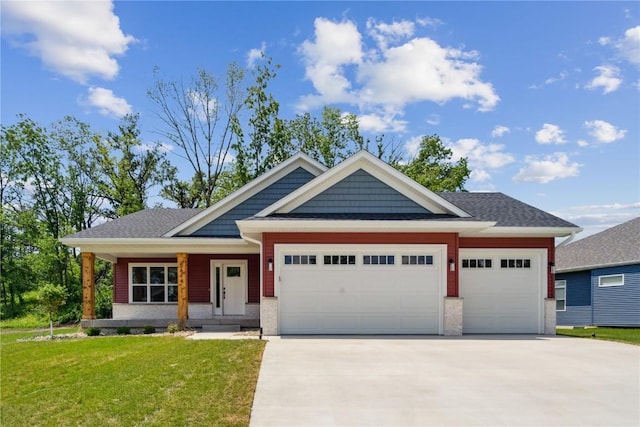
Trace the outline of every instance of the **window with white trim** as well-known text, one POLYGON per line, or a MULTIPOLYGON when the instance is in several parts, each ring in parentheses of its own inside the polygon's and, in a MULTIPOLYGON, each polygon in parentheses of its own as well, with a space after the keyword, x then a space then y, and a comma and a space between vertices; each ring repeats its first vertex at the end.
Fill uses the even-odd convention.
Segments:
POLYGON ((598 277, 598 287, 605 287, 624 286, 624 274, 617 274, 615 275, 606 275, 598 277))
POLYGON ((323 257, 324 265, 356 265, 356 255, 324 255, 323 257))
POLYGON ((395 265, 395 255, 363 255, 363 265, 395 265))
POLYGON ((478 269, 491 268, 492 268, 492 259, 463 259, 462 262, 462 268, 478 269))
POLYGON ((316 265, 317 261, 316 255, 284 255, 284 265, 316 265))
POLYGON ((527 269, 531 268, 531 259, 501 259, 501 268, 506 269, 527 269))
POLYGON ((555 283, 555 291, 556 307, 556 311, 566 311, 566 280, 556 280, 555 283))
POLYGON ((144 264, 131 263, 129 266, 129 285, 131 302, 136 303, 177 303, 178 299, 178 279, 177 264, 173 263, 169 264, 160 263, 144 264))
POLYGON ((433 265, 433 255, 403 255, 401 258, 402 265, 433 265))

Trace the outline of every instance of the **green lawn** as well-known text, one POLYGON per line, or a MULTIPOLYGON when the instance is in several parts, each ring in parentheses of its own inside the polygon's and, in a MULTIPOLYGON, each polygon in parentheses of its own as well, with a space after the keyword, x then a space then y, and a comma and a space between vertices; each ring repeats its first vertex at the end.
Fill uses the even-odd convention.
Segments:
POLYGON ((640 345, 640 328, 608 328, 604 327, 590 328, 577 328, 569 329, 557 328, 557 334, 566 336, 592 338, 604 340, 615 341, 633 344, 640 345), (595 337, 591 336, 595 333, 595 337))
POLYGON ((0 395, 0 426, 135 426, 139 425, 160 426, 239 426, 248 425, 264 344, 263 340, 226 340, 194 341, 172 336, 149 337, 145 336, 123 336, 20 342, 16 338, 34 333, 7 333, 3 330, 0 343, 1 388, 0 395))

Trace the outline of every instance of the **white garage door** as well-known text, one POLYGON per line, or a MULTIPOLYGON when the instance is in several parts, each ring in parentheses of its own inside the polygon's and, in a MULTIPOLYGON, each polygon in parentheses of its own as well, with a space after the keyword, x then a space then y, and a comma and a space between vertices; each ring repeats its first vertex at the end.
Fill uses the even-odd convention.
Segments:
POLYGON ((543 333, 543 311, 544 291, 546 284, 546 250, 500 250, 460 249, 460 295, 463 299, 463 333, 543 333))
POLYGON ((275 275, 276 281, 276 293, 279 299, 280 334, 438 334, 441 330, 441 309, 443 296, 445 247, 441 245, 398 246, 358 245, 327 246, 323 245, 277 245, 275 253, 277 260, 275 275))

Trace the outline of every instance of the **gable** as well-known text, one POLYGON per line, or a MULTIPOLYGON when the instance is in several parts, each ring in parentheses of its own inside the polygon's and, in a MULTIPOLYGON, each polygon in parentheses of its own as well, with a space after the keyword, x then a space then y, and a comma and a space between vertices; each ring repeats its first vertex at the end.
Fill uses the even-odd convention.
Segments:
POLYGON ((299 167, 288 174, 262 190, 190 234, 195 237, 235 237, 240 236, 240 232, 237 227, 235 221, 247 218, 253 215, 312 180, 315 176, 304 168, 299 167))
POLYGON ((350 214, 381 213, 416 214, 431 212, 398 191, 362 169, 359 169, 340 181, 291 211, 290 214, 307 214, 340 213, 350 214))

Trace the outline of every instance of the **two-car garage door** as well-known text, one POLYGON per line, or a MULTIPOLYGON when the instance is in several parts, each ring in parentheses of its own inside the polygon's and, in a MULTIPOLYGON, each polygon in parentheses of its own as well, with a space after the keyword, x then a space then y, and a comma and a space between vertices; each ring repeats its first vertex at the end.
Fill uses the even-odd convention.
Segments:
POLYGON ((318 245, 277 245, 275 249, 276 264, 275 279, 276 293, 279 299, 279 328, 281 334, 437 334, 442 332, 442 301, 446 281, 444 267, 446 245, 344 245, 340 246, 318 245))

